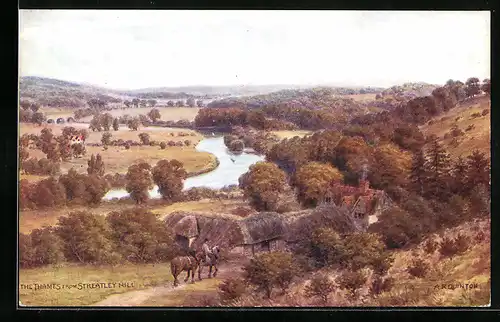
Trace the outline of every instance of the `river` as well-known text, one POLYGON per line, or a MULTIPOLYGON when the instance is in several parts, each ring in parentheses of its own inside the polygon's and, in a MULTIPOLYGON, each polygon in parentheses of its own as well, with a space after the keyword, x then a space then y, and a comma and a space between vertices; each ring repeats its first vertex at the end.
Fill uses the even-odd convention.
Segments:
MULTIPOLYGON (((196 150, 211 153, 217 157, 219 161, 219 166, 214 170, 210 172, 196 176, 188 178, 184 181, 184 190, 194 187, 206 187, 216 189, 231 185, 237 185, 239 177, 248 171, 249 167, 259 161, 263 161, 265 157, 257 154, 245 152, 235 155, 229 152, 223 142, 223 137, 206 137, 196 146, 196 150)), ((112 189, 102 198, 105 200, 127 197, 128 195, 125 189, 112 189)), ((150 198, 161 198, 156 185, 152 190, 149 191, 150 198)))

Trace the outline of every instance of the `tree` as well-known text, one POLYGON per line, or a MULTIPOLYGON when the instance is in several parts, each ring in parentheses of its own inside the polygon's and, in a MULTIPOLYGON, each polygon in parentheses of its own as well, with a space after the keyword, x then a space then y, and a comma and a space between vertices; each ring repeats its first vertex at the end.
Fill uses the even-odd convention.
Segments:
POLYGON ((110 132, 106 132, 102 134, 102 136, 101 141, 104 146, 107 146, 111 144, 111 142, 112 134, 110 132))
POLYGON ((425 171, 428 174, 427 179, 425 196, 429 198, 435 198, 446 201, 450 193, 449 185, 450 181, 451 160, 449 155, 439 142, 437 136, 430 137, 429 147, 427 151, 425 171))
POLYGON ((465 84, 466 86, 466 93, 467 97, 472 97, 479 94, 480 92, 480 82, 478 78, 476 77, 472 77, 468 79, 467 80, 465 84))
POLYGON ((298 188, 298 198, 304 205, 311 206, 315 206, 325 195, 329 187, 333 181, 342 181, 343 177, 339 170, 330 165, 317 162, 309 162, 297 171, 293 180, 293 184, 298 188))
POLYGON ((128 125, 129 129, 136 131, 138 130, 140 123, 140 122, 139 118, 135 117, 134 118, 128 121, 128 125))
POLYGON ((204 102, 201 100, 197 100, 196 103, 197 107, 204 107, 204 102))
POLYGON ((242 140, 237 139, 235 140, 234 140, 229 143, 229 147, 228 147, 231 152, 233 152, 238 153, 243 151, 244 149, 244 144, 242 140))
POLYGON ((154 107, 157 103, 157 101, 153 99, 151 99, 147 101, 150 107, 154 107))
POLYGON ((481 90, 487 94, 487 95, 491 95, 491 83, 490 79, 485 79, 484 78, 483 83, 481 86, 481 90))
POLYGON ((163 151, 166 147, 167 145, 163 140, 160 144, 160 147, 163 151))
POLYGON ((96 114, 92 119, 90 122, 89 129, 93 131, 102 131, 102 118, 100 114, 96 114))
POLYGON ((128 100, 126 100, 125 99, 124 104, 126 107, 127 108, 129 108, 132 104, 133 103, 128 100))
POLYGON ((229 303, 241 297, 246 291, 246 286, 243 280, 238 278, 229 278, 219 285, 218 289, 218 293, 223 303, 229 303))
POLYGON ((59 183, 58 180, 53 177, 49 177, 51 178, 44 179, 38 182, 35 187, 33 192, 32 199, 35 204, 39 206, 50 207, 61 205, 65 203, 66 199, 65 191, 64 186, 59 183))
POLYGON ((46 120, 46 116, 43 113, 39 112, 34 112, 32 116, 32 122, 38 125, 42 125, 45 120, 46 120))
POLYGON ((148 114, 148 116, 155 124, 161 117, 161 115, 158 109, 154 108, 156 109, 152 109, 148 114))
POLYGON ((131 198, 138 204, 144 203, 149 199, 149 195, 148 190, 154 188, 153 181, 151 175, 150 169, 151 169, 150 165, 146 163, 141 163, 139 164, 135 164, 129 167, 126 176, 127 183, 126 184, 126 190, 130 195, 131 198))
POLYGON ((104 176, 105 168, 105 166, 101 156, 98 153, 96 157, 92 153, 90 160, 86 163, 88 163, 87 173, 90 175, 94 174, 98 176, 104 176))
POLYGON ((150 141, 150 137, 148 133, 141 133, 138 135, 140 140, 143 145, 149 145, 150 141))
POLYGON ((249 171, 240 177, 239 182, 239 187, 244 190, 245 197, 251 200, 251 204, 259 211, 274 211, 276 208, 279 195, 284 189, 286 182, 286 174, 273 163, 267 162, 258 162, 250 167, 249 171))
POLYGON ((136 98, 135 97, 132 101, 132 105, 136 108, 140 107, 139 106, 139 104, 140 100, 136 98))
POLYGON ((460 155, 454 163, 451 171, 452 175, 450 184, 452 193, 460 195, 464 195, 467 190, 467 165, 464 159, 460 155))
POLYGON ((357 291, 365 284, 367 280, 367 276, 363 272, 358 270, 359 271, 346 271, 342 272, 342 274, 337 277, 336 281, 338 284, 340 289, 344 289, 348 291, 352 299, 355 299, 357 296, 357 291))
POLYGON ((19 104, 22 109, 26 111, 30 109, 31 103, 30 101, 25 100, 21 100, 19 104))
POLYGON ((421 149, 414 153, 412 160, 412 164, 411 168, 410 179, 411 185, 413 190, 421 195, 424 195, 424 185, 426 181, 427 177, 425 166, 426 161, 425 158, 424 151, 421 149))
POLYGON ((474 150, 467 158, 467 165, 466 186, 468 191, 470 191, 475 187, 479 185, 484 185, 489 188, 490 182, 490 166, 487 158, 484 153, 482 153, 478 150, 474 150))
POLYGON ((283 252, 271 252, 256 255, 248 264, 243 267, 245 280, 256 287, 258 291, 262 291, 266 293, 267 298, 271 298, 273 288, 279 287, 284 291, 288 288, 294 276, 298 274, 298 268, 291 254, 283 252))
POLYGON ((21 146, 19 148, 19 163, 21 170, 23 167, 23 165, 26 160, 28 160, 29 156, 29 152, 28 151, 25 147, 21 146))
POLYGON ((196 102, 195 102, 194 98, 188 98, 186 102, 186 105, 189 107, 195 107, 196 102))
POLYGON ((147 101, 142 99, 139 103, 141 107, 146 107, 147 103, 147 101))
POLYGON ((64 255, 62 251, 63 246, 61 241, 59 237, 55 234, 53 227, 46 227, 41 229, 35 229, 30 233, 31 241, 31 245, 33 252, 32 257, 32 261, 33 265, 38 266, 46 265, 51 264, 55 264, 64 260, 64 255))
POLYGON ((31 103, 30 108, 32 112, 36 114, 40 108, 40 105, 37 103, 31 103))
POLYGON ((172 107, 175 105, 174 101, 170 100, 167 102, 167 106, 172 107))
POLYGON ((29 268, 33 267, 33 260, 34 252, 33 248, 31 244, 31 236, 27 234, 21 233, 19 235, 19 264, 20 268, 29 268))
POLYGON ((115 211, 106 216, 106 220, 111 228, 111 239, 117 245, 121 246, 117 249, 123 257, 133 262, 142 263, 160 262, 169 260, 175 256, 178 251, 174 241, 173 234, 170 230, 163 226, 158 214, 153 213, 140 208, 123 210, 122 212, 115 211))
POLYGON ((91 263, 95 264, 115 262, 119 256, 113 250, 113 245, 110 240, 111 232, 104 216, 94 214, 83 211, 69 213, 69 216, 59 216, 56 232, 63 242, 64 247, 63 250, 66 259, 70 261, 76 261, 82 263, 91 263))
POLYGON ((158 187, 160 193, 163 199, 171 201, 176 201, 180 199, 182 195, 183 182, 187 177, 187 173, 183 167, 182 163, 174 159, 170 161, 166 160, 160 160, 152 170, 152 174, 153 180, 158 187))
POLYGON ((175 104, 176 107, 184 107, 185 104, 183 100, 178 100, 175 104))
POLYGON ((101 116, 101 121, 102 127, 103 127, 105 131, 109 131, 113 123, 113 118, 111 114, 109 113, 105 113, 105 114, 101 116))
POLYGON ((316 275, 306 287, 305 290, 305 295, 308 297, 320 297, 322 304, 326 304, 328 300, 328 296, 334 291, 334 283, 329 279, 327 275, 316 275))
POLYGON ((86 150, 84 145, 80 143, 72 145, 73 155, 75 157, 80 157, 86 154, 86 150))
POLYGON ((115 118, 113 121, 113 127, 114 131, 118 131, 119 129, 119 122, 118 118, 115 118))

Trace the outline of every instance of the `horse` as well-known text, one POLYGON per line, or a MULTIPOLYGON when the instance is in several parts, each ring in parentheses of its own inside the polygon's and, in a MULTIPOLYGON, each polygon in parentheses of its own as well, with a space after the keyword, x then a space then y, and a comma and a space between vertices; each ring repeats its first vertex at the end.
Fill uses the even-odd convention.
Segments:
POLYGON ((188 280, 191 273, 191 282, 193 283, 195 282, 194 277, 195 272, 199 265, 198 259, 191 255, 186 256, 179 256, 174 258, 171 262, 170 266, 172 274, 174 278, 174 287, 178 285, 178 281, 177 276, 183 271, 187 271, 187 275, 183 282, 188 282, 188 280))
POLYGON ((212 267, 215 269, 213 275, 213 277, 216 277, 218 271, 217 264, 218 261, 220 256, 220 247, 216 245, 216 246, 212 247, 211 252, 211 254, 209 254, 210 260, 207 264, 205 253, 201 252, 201 251, 196 254, 196 258, 199 265, 198 275, 198 279, 201 280, 201 275, 202 267, 205 266, 209 266, 209 269, 208 278, 212 277, 212 267))

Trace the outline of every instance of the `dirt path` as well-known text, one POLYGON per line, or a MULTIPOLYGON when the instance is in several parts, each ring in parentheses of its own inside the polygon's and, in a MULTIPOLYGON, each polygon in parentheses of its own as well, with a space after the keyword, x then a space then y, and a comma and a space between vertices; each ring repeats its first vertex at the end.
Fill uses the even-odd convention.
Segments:
MULTIPOLYGON (((163 285, 145 289, 117 294, 112 295, 103 300, 93 304, 90 306, 140 306, 153 297, 160 297, 168 294, 171 295, 186 288, 186 286, 191 285, 189 282, 184 283, 185 272, 182 272, 178 279, 179 279, 179 285, 174 288, 172 282, 170 281, 163 285)), ((234 261, 222 263, 219 267, 219 270, 216 278, 222 280, 231 277, 239 276, 241 273, 242 260, 232 260, 234 261)), ((195 284, 202 290, 204 284, 209 285, 214 279, 207 279, 208 267, 204 267, 202 273, 202 280, 198 281, 196 272, 195 284)))

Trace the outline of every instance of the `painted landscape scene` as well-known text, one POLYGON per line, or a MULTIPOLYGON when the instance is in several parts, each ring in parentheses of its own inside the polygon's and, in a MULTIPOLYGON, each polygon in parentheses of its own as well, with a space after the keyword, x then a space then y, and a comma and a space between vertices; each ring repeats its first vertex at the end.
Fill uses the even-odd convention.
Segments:
POLYGON ((20 307, 429 307, 489 306, 491 289, 490 218, 491 187, 490 116, 490 14, 486 11, 319 11, 19 10, 19 126, 18 301, 20 307))

